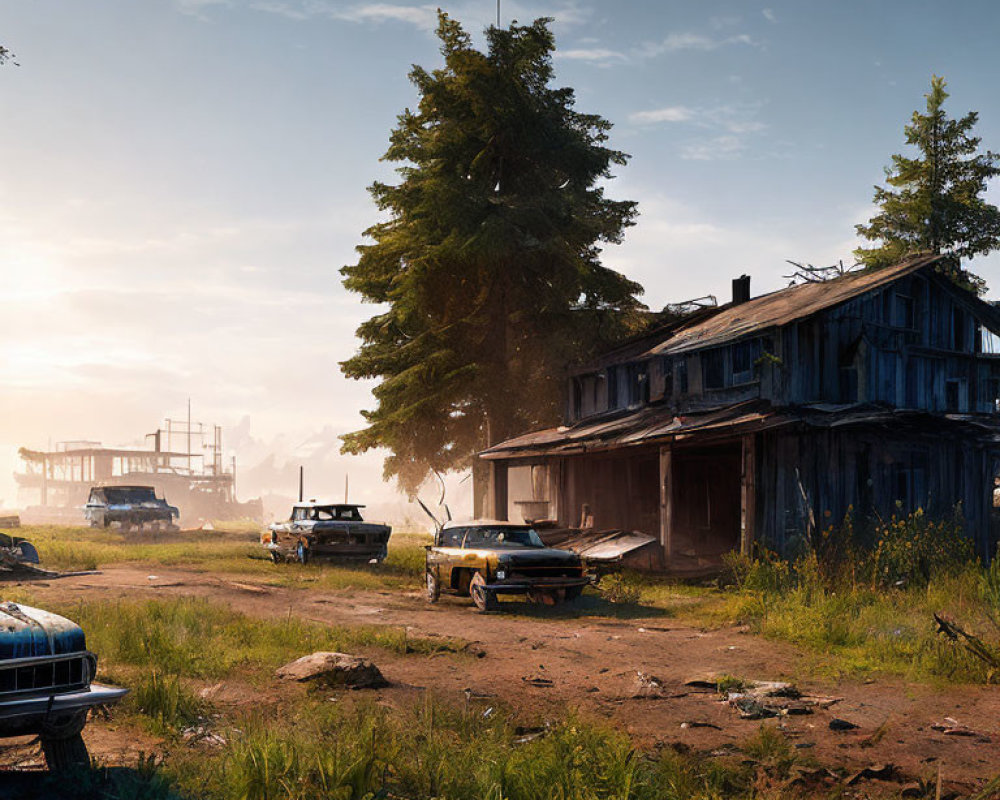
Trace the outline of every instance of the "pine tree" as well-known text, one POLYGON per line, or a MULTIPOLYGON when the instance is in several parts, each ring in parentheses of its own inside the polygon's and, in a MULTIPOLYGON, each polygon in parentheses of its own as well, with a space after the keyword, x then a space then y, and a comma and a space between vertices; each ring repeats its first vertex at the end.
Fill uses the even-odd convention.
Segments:
POLYGON ((487 29, 487 52, 479 52, 459 24, 440 11, 438 31, 445 66, 431 73, 416 65, 409 74, 420 95, 418 110, 401 113, 383 160, 398 163, 399 184, 374 183, 369 192, 387 219, 367 229, 357 263, 343 268, 344 285, 367 301, 387 306, 359 327, 360 351, 340 366, 349 378, 380 380, 373 391, 378 407, 362 413, 369 426, 343 437, 345 453, 388 447, 384 475, 395 478, 412 494, 430 472, 467 468, 475 451, 519 432, 557 422, 562 406, 562 375, 574 359, 590 356, 599 345, 620 339, 643 307, 636 301, 642 287, 599 263, 601 243, 618 243, 637 213, 635 203, 606 199, 601 184, 628 156, 605 145, 611 124, 599 116, 577 113, 571 88, 551 88, 554 41, 546 18, 529 25, 487 29))
POLYGON ((855 256, 868 267, 880 267, 895 263, 914 251, 926 251, 954 256, 945 269, 956 281, 980 293, 985 290, 985 280, 961 269, 960 260, 986 254, 1000 247, 1000 210, 982 199, 987 180, 1000 174, 999 155, 989 151, 978 153, 981 138, 970 135, 979 118, 977 112, 970 112, 958 120, 949 119, 942 107, 948 95, 944 78, 933 76, 925 114, 914 111, 910 124, 905 127, 906 143, 917 147, 921 154, 916 159, 893 154, 892 165, 884 170, 889 188, 875 186, 874 200, 881 210, 867 225, 856 225, 856 231, 865 239, 882 242, 878 247, 856 249, 855 256))

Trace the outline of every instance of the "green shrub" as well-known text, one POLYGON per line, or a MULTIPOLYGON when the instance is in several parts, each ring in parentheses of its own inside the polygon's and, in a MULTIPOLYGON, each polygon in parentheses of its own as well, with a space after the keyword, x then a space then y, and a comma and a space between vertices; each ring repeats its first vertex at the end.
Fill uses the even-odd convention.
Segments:
POLYGON ((620 573, 612 573, 602 577, 597 587, 603 597, 607 602, 619 604, 635 604, 639 602, 641 597, 641 592, 639 587, 631 582, 628 577, 620 573))
POLYGON ((901 583, 926 585, 935 575, 956 573, 975 560, 971 541, 964 530, 960 506, 952 518, 936 521, 928 518, 921 509, 903 517, 893 516, 890 521, 879 525, 876 530, 876 541, 872 558, 874 582, 884 587, 901 583))

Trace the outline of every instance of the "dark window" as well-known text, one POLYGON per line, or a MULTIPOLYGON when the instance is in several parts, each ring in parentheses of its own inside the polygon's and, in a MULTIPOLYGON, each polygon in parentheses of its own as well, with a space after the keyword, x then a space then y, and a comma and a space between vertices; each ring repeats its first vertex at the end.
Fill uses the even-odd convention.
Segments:
POLYGON ((959 401, 960 403, 960 384, 958 380, 948 380, 946 383, 945 402, 947 411, 956 412, 960 410, 959 401))
POLYGON ((964 351, 966 344, 965 327, 966 319, 965 314, 958 306, 952 308, 952 348, 956 351, 964 351))
POLYGON ((704 385, 706 389, 716 389, 723 388, 725 384, 725 353, 723 349, 708 350, 702 355, 702 359, 704 379, 704 385))
POLYGON ((677 373, 678 391, 680 395, 686 395, 689 390, 688 381, 687 364, 686 360, 683 356, 681 360, 677 365, 677 373))
POLYGON ((582 413, 582 395, 581 380, 575 377, 572 381, 572 406, 571 413, 575 418, 579 418, 582 413))
POLYGON ((674 381, 673 368, 673 364, 670 359, 664 358, 661 362, 661 367, 663 374, 663 397, 668 398, 673 397, 673 385, 674 381))
POLYGON ((731 351, 733 384, 749 383, 753 378, 754 362, 760 358, 762 353, 762 342, 759 338, 749 341, 734 344, 731 351))
POLYGON ((854 403, 858 401, 858 369, 852 365, 847 367, 842 366, 839 370, 839 398, 840 402, 849 403, 854 403))
POLYGON ((896 295, 896 310, 894 324, 899 327, 907 329, 912 329, 915 327, 913 298, 902 295, 896 295))
POLYGON ((613 409, 618 407, 618 385, 617 381, 618 375, 618 371, 616 367, 609 367, 607 370, 607 389, 608 409, 613 409))

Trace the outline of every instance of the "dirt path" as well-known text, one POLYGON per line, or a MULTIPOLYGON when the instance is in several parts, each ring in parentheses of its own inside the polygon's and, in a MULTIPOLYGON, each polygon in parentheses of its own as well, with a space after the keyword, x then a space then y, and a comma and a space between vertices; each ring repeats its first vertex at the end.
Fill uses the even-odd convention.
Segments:
MULTIPOLYGON (((256 616, 281 618, 292 615, 323 623, 405 626, 412 635, 458 637, 475 642, 483 657, 394 656, 380 651, 371 653, 394 686, 381 692, 386 703, 424 689, 459 700, 467 693, 499 698, 528 722, 561 717, 569 710, 609 720, 632 733, 641 744, 712 749, 741 744, 763 723, 739 718, 737 711, 718 701, 713 693, 696 691, 684 685, 691 676, 714 672, 761 680, 793 679, 806 657, 794 648, 733 629, 703 631, 663 616, 636 618, 526 616, 523 604, 504 604, 505 614, 478 616, 467 599, 446 598, 430 607, 418 593, 299 590, 266 586, 249 579, 231 578, 180 569, 157 569, 153 580, 149 568, 109 567, 101 573, 30 585, 41 601, 92 600, 101 598, 199 596, 231 604, 234 609, 256 616), (637 671, 657 677, 664 688, 660 699, 634 698, 637 671), (541 678, 552 683, 538 686, 524 679, 541 678)), ((889 679, 867 683, 796 682, 802 691, 844 698, 826 712, 782 718, 789 739, 827 766, 858 770, 872 764, 895 764, 908 778, 931 777, 940 769, 944 778, 970 786, 1000 773, 1000 693, 993 687, 934 688, 889 679), (950 716, 987 736, 947 736, 931 729, 931 724, 950 716), (828 727, 834 716, 859 725, 857 730, 836 733, 828 727)), ((124 745, 99 723, 86 733, 95 754, 113 757, 124 745)))

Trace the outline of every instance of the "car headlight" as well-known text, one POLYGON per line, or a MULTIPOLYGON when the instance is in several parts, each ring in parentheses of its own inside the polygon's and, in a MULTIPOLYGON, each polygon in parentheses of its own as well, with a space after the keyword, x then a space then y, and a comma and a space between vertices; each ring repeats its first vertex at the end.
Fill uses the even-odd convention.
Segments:
POLYGON ((499 580, 504 580, 506 577, 506 571, 502 568, 497 570, 496 574, 496 578, 499 580))

